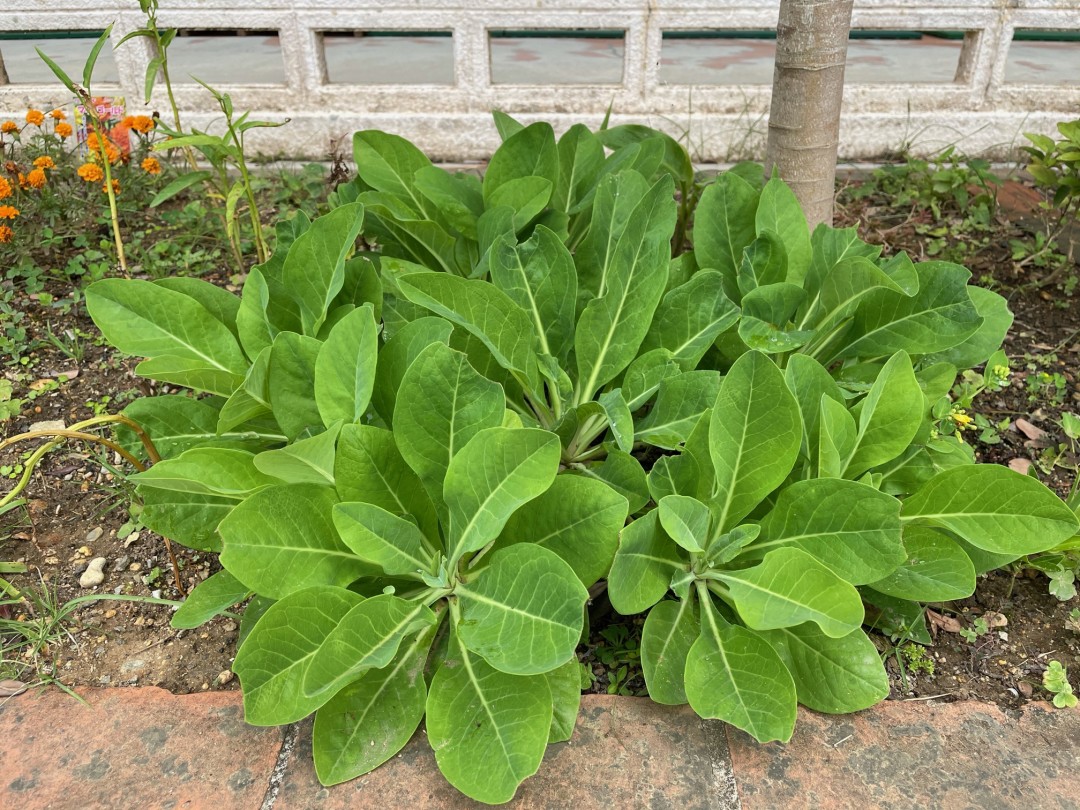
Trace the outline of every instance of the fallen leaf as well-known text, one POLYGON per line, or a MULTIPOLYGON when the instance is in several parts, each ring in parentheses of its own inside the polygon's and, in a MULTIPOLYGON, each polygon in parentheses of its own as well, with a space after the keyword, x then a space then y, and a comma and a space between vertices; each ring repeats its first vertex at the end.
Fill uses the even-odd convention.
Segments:
POLYGON ((55 385, 55 380, 48 378, 41 378, 32 382, 28 385, 28 389, 32 391, 40 391, 51 385, 55 385))
POLYGON ((1004 627, 1008 625, 1008 619, 1002 614, 998 612, 985 612, 982 617, 985 621, 988 627, 992 629, 995 628, 1004 627))
POLYGON ((46 421, 37 422, 30 425, 29 432, 64 430, 66 426, 63 420, 44 420, 46 421))
POLYGON ((26 691, 27 685, 21 681, 6 679, 8 680, 0 680, 0 697, 14 697, 26 691))
POLYGON ((1032 466, 1033 462, 1029 459, 1021 457, 1017 457, 1010 460, 1008 463, 1009 468, 1024 475, 1028 474, 1032 466))
POLYGON ((56 372, 50 375, 57 378, 64 377, 68 380, 73 380, 79 376, 79 370, 77 369, 72 369, 56 372))
POLYGON ((928 609, 925 615, 933 627, 951 633, 959 633, 962 628, 962 624, 954 617, 944 615, 928 609))
POLYGON ((1023 418, 1018 418, 1014 424, 1016 429, 1023 433, 1028 439, 1035 440, 1039 440, 1046 436, 1046 431, 1039 428, 1023 418))

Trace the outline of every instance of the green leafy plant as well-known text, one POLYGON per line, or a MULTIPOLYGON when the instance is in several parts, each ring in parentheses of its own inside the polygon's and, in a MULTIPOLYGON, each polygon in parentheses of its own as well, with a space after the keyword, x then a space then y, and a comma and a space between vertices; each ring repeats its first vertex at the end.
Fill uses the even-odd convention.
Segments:
MULTIPOLYGON (((1051 201, 1046 207, 1056 213, 1056 217, 1047 223, 1046 231, 1037 235, 1036 247, 1027 259, 1048 270, 1041 280, 1042 286, 1058 282, 1064 274, 1073 268, 1071 245, 1068 255, 1062 256, 1059 252, 1059 239, 1064 229, 1080 213, 1080 120, 1058 123, 1059 141, 1042 134, 1024 133, 1031 145, 1022 148, 1030 156, 1027 169, 1039 187, 1050 193, 1051 201)), ((1069 291, 1077 286, 1074 272, 1066 286, 1069 291)))
POLYGON ((1068 680, 1066 668, 1058 661, 1054 660, 1048 662, 1047 668, 1043 675, 1043 685, 1046 690, 1053 695, 1053 705, 1058 708, 1071 708, 1077 706, 1078 700, 1068 680))
MULTIPOLYGON (((356 135, 358 180, 333 192, 330 213, 311 221, 301 212, 277 224, 274 254, 249 273, 240 298, 196 279, 104 280, 86 290, 87 309, 110 343, 143 360, 139 374, 196 392, 138 399, 123 411, 149 433, 164 459, 136 477, 145 526, 199 550, 219 553, 224 570, 196 588, 173 622, 190 628, 250 597, 236 661, 249 722, 272 726, 314 714, 316 772, 326 784, 353 778, 395 755, 424 718, 441 770, 460 791, 486 802, 503 802, 540 764, 547 742, 569 738, 579 697, 580 669, 574 657, 588 591, 606 576, 611 604, 621 613, 645 614, 640 660, 652 699, 728 720, 763 740, 790 737, 797 701, 824 711, 851 711, 879 701, 889 689, 879 656, 862 630, 865 601, 908 620, 910 640, 927 639, 920 603, 968 596, 980 571, 1050 548, 1078 530, 1075 514, 1036 480, 999 467, 976 465, 960 443, 935 439, 931 406, 949 393, 959 369, 980 366, 997 350, 1012 318, 999 295, 967 286, 968 272, 955 265, 881 256, 849 229, 810 232, 789 188, 745 166, 705 187, 693 212, 692 250, 679 234, 682 161, 665 139, 640 129, 595 134, 577 126, 557 141, 549 126, 495 118, 505 138, 483 178, 445 173, 404 140, 372 131, 356 135)), ((120 426, 118 440, 137 453, 134 437, 120 426)))

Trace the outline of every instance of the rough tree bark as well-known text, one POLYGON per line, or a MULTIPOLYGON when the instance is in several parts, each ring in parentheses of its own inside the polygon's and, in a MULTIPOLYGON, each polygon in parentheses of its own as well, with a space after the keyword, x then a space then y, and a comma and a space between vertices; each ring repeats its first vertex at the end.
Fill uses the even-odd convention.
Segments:
POLYGON ((821 222, 832 224, 835 173, 845 64, 853 0, 781 0, 777 33, 777 44, 768 134, 766 170, 777 172, 791 187, 802 205, 811 229, 821 222))

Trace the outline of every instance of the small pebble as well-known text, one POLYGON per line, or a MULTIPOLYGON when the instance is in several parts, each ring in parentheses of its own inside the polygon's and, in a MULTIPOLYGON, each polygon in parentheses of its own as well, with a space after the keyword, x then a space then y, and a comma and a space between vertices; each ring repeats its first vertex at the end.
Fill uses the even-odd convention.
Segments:
POLYGON ((217 676, 216 683, 221 686, 225 685, 232 681, 234 677, 234 673, 230 670, 224 670, 217 676))
POLYGON ((84 545, 78 549, 78 554, 85 556, 89 556, 92 554, 92 550, 88 546, 84 545))
POLYGON ((92 588, 100 584, 105 580, 103 569, 107 561, 104 557, 97 557, 90 562, 85 572, 80 576, 79 583, 81 588, 92 588))
POLYGON ((125 539, 124 544, 125 548, 127 548, 139 541, 140 537, 141 537, 140 532, 135 531, 131 534, 125 539))
POLYGON ((156 589, 151 592, 151 597, 155 599, 159 599, 162 597, 162 593, 161 589, 156 589))
POLYGON ((20 681, 10 679, 0 680, 0 697, 14 697, 26 691, 26 684, 20 681))
POLYGON ((138 562, 133 562, 128 566, 128 570, 134 572, 140 571, 142 569, 142 565, 138 562))
POLYGON ((223 630, 226 632, 233 632, 237 630, 237 624, 233 621, 228 619, 223 625, 223 630))
POLYGON ((115 609, 112 609, 105 611, 104 616, 107 620, 113 618, 117 615, 117 611, 115 609))
POLYGON ((121 572, 129 566, 131 562, 131 557, 128 555, 124 555, 115 561, 111 569, 114 572, 121 572))
POLYGON ((97 527, 88 532, 85 537, 86 543, 92 543, 100 539, 103 533, 103 527, 97 527))

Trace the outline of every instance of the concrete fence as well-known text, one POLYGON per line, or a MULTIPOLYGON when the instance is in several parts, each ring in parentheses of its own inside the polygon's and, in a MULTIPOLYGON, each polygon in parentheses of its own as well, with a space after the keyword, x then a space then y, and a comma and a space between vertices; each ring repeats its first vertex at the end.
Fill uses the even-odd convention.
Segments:
MULTIPOLYGON (((673 81, 663 73, 664 46, 681 32, 706 31, 738 32, 775 28, 779 0, 381 0, 228 0, 164 0, 159 25, 194 30, 277 32, 283 71, 279 84, 253 83, 238 50, 230 80, 217 85, 231 94, 237 109, 251 109, 255 118, 291 121, 287 127, 253 132, 252 146, 265 153, 296 157, 325 155, 331 139, 343 139, 359 128, 381 128, 410 138, 435 158, 450 161, 482 160, 499 142, 488 111, 497 107, 526 121, 548 119, 560 130, 579 120, 596 125, 610 108, 612 123, 644 122, 685 138, 699 161, 719 161, 759 155, 763 150, 770 91, 768 83, 696 84, 692 76, 673 81), (325 32, 448 32, 452 38, 452 73, 445 84, 350 83, 328 80, 325 32), (621 80, 591 84, 586 74, 569 83, 499 81, 493 76, 492 31, 532 31, 621 33, 621 80)), ((842 158, 875 158, 903 147, 929 154, 955 142, 965 153, 1006 156, 1024 131, 1053 132, 1054 123, 1080 115, 1080 73, 1070 83, 1046 84, 1006 80, 1006 61, 1016 31, 1028 29, 1080 32, 1080 0, 856 0, 852 27, 861 31, 946 31, 963 37, 952 81, 913 81, 917 49, 884 81, 847 84, 840 148, 842 158)), ((19 32, 97 31, 114 22, 113 43, 144 23, 135 0, 4 0, 0 5, 0 34, 19 32)), ((95 94, 124 94, 130 109, 139 106, 150 51, 147 40, 136 39, 115 50, 115 83, 95 85, 95 94)), ((0 84, 0 117, 20 116, 28 104, 42 107, 69 102, 58 83, 42 82, 0 84)), ((180 83, 176 95, 186 123, 205 128, 218 120, 206 91, 191 83, 180 83)), ((149 108, 166 112, 165 96, 158 86, 149 108)))

